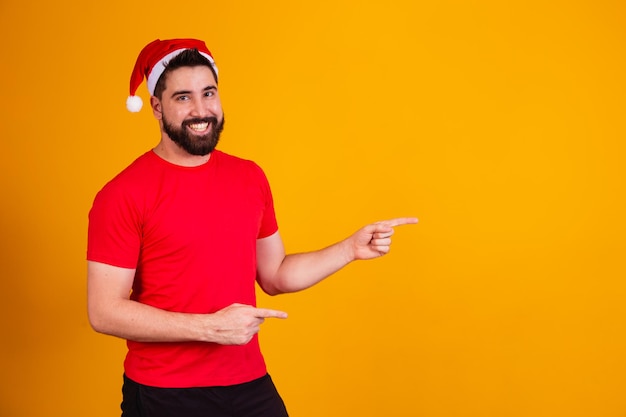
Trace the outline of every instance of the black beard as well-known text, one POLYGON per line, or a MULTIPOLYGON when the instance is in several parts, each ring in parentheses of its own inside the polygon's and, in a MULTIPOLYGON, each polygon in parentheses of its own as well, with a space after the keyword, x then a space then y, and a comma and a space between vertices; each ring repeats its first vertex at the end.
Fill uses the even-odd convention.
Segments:
POLYGON ((202 156, 206 155, 212 152, 218 144, 221 133, 223 130, 225 120, 223 116, 221 122, 215 117, 197 118, 186 120, 182 123, 180 128, 176 128, 166 120, 164 114, 162 119, 163 125, 163 129, 170 139, 174 142, 181 148, 191 155, 202 156), (187 129, 188 124, 207 123, 213 124, 211 130, 208 134, 200 136, 192 136, 187 129))

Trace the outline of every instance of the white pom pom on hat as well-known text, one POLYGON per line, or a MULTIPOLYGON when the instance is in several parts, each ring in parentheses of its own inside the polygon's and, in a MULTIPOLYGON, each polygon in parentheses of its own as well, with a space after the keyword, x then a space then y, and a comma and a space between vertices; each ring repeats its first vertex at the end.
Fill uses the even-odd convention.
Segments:
POLYGON ((143 101, 142 101, 141 97, 132 95, 134 96, 130 96, 127 98, 126 105, 127 109, 131 112, 139 112, 141 109, 143 105, 143 101))
POLYGON ((194 39, 181 39, 161 40, 157 39, 144 47, 140 53, 135 64, 130 80, 130 95, 127 99, 126 104, 127 109, 131 112, 139 112, 143 104, 142 99, 135 93, 145 78, 150 95, 154 95, 154 91, 157 81, 164 71, 167 64, 170 60, 185 50, 190 49, 196 49, 209 60, 217 75, 217 68, 211 53, 203 41, 194 39))

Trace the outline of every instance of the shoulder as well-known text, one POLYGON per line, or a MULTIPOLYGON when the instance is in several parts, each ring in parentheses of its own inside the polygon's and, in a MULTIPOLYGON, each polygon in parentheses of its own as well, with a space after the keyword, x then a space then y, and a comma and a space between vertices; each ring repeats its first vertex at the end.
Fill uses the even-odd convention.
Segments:
POLYGON ((158 169, 158 165, 154 159, 152 151, 148 151, 140 156, 103 186, 101 190, 97 193, 96 199, 116 199, 131 195, 145 187, 148 178, 154 177, 155 173, 158 169))
POLYGON ((150 150, 137 158, 127 167, 123 170, 110 181, 110 184, 129 182, 145 181, 146 179, 147 175, 159 170, 158 157, 150 150))
POLYGON ((221 168, 226 168, 235 170, 240 173, 247 173, 255 175, 265 176, 262 168, 255 162, 251 160, 235 156, 218 150, 214 150, 211 157, 214 158, 215 164, 221 168))
POLYGON ((214 150, 211 155, 213 159, 221 164, 229 164, 242 166, 255 165, 257 164, 254 161, 246 159, 218 150, 214 150))

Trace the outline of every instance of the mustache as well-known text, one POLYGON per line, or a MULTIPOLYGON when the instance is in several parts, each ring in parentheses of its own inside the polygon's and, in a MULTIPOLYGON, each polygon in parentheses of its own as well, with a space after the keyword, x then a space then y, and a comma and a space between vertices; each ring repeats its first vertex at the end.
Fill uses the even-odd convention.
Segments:
POLYGON ((198 118, 194 118, 185 120, 182 124, 185 127, 191 124, 207 123, 211 123, 215 126, 219 125, 218 124, 218 120, 216 117, 210 116, 212 117, 198 118))

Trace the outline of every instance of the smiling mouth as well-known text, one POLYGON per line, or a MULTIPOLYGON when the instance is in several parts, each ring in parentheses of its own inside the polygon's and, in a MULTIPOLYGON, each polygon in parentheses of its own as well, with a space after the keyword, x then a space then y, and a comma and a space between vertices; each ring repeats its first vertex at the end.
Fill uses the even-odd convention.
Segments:
POLYGON ((188 124, 188 127, 192 130, 196 131, 197 132, 202 132, 208 129, 208 127, 210 123, 208 122, 204 122, 200 123, 192 123, 188 124))

